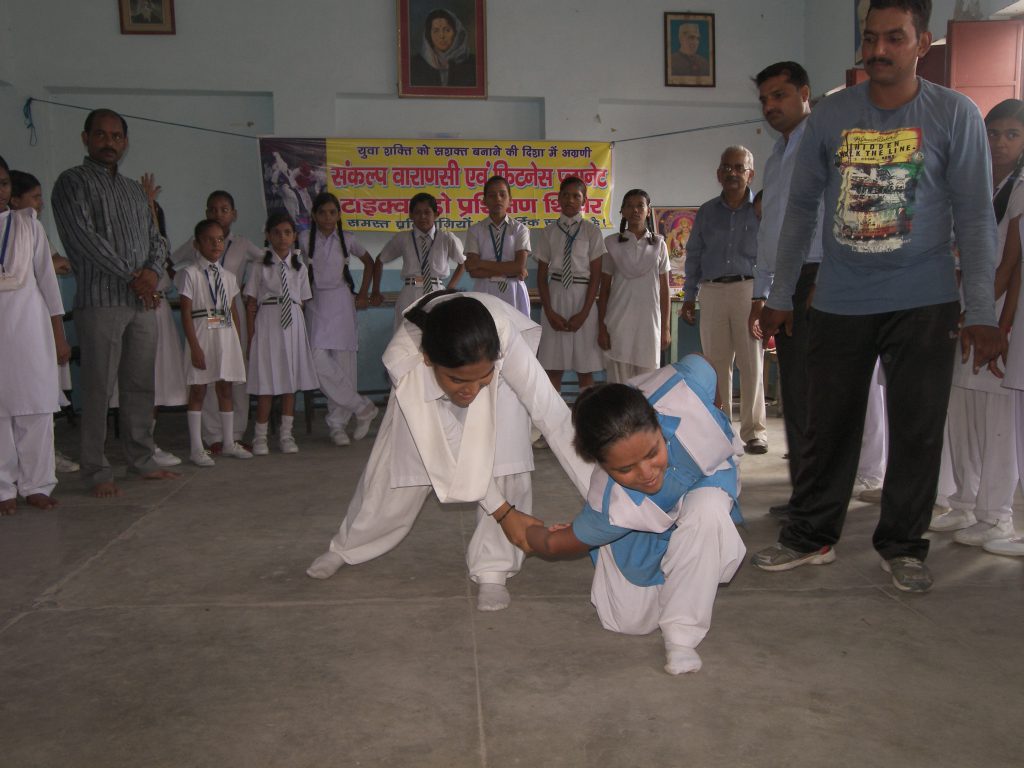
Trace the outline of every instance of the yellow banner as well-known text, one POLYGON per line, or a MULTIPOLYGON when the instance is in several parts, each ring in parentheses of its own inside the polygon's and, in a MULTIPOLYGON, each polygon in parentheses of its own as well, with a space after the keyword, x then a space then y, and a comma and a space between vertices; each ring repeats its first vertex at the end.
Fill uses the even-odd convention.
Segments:
POLYGON ((464 230, 487 214, 482 192, 486 180, 495 174, 506 178, 513 194, 509 214, 531 228, 541 227, 559 218, 558 189, 563 178, 578 176, 588 185, 588 200, 583 209, 584 217, 603 228, 612 228, 610 201, 612 177, 612 146, 606 142, 590 142, 338 139, 327 138, 326 143, 326 187, 340 199, 344 228, 353 231, 396 231, 412 227, 408 214, 409 199, 418 192, 428 192, 436 197, 439 209, 438 224, 447 229, 464 230))

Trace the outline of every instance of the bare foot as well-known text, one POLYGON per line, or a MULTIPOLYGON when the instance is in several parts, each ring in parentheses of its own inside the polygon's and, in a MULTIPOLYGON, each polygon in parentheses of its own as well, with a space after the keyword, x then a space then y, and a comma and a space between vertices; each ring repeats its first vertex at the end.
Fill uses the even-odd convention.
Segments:
POLYGON ((154 480, 177 479, 181 477, 182 474, 166 470, 157 470, 152 472, 140 475, 141 479, 146 480, 154 480))
POLYGON ((16 510, 16 498, 0 501, 0 516, 6 516, 15 514, 16 510))
POLYGON ((107 482, 100 482, 93 486, 92 492, 94 497, 99 498, 105 498, 121 496, 123 491, 112 481, 107 482))
POLYGON ((37 493, 25 497, 27 503, 31 506, 43 510, 50 509, 57 506, 59 502, 54 498, 45 494, 37 493))

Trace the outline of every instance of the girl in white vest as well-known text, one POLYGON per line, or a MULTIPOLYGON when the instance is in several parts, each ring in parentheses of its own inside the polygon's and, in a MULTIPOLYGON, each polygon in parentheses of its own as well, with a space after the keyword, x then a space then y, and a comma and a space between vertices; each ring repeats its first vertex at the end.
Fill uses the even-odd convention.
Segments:
POLYGON ((9 210, 11 182, 7 163, 0 157, 0 359, 3 363, 0 367, 0 515, 14 514, 19 493, 33 508, 48 509, 58 504, 51 494, 56 485, 53 439, 53 412, 58 410, 58 364, 67 362, 71 352, 64 336, 62 321, 64 310, 52 261, 49 243, 33 209, 9 210))
POLYGON ((478 523, 466 554, 470 578, 479 585, 477 606, 481 610, 501 610, 511 602, 504 581, 520 570, 524 555, 514 544, 525 546, 524 528, 540 522, 529 516, 532 507, 530 419, 538 426, 581 495, 586 489, 591 470, 572 451, 572 428, 569 410, 551 386, 535 355, 541 329, 504 300, 484 294, 436 292, 413 304, 382 357, 394 388, 369 459, 338 534, 332 539, 329 550, 315 560, 306 573, 321 580, 332 576, 343 564, 360 564, 390 551, 406 536, 432 489, 440 502, 478 502, 478 523))

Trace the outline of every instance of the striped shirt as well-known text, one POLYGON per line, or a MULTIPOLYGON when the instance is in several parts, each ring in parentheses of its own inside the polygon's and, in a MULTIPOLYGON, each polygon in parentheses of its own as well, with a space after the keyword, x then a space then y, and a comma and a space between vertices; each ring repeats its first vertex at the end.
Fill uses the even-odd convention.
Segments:
POLYGON ((75 307, 139 307, 141 303, 129 285, 134 273, 145 267, 162 276, 167 249, 153 220, 146 195, 139 183, 116 172, 112 175, 106 166, 86 157, 82 165, 64 171, 57 179, 52 196, 52 207, 59 235, 75 273, 77 285, 75 307))

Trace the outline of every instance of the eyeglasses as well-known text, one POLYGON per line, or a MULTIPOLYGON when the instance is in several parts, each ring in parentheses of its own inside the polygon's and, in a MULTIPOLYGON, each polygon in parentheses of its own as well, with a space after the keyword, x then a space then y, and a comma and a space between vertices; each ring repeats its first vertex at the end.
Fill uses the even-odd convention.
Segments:
POLYGON ((727 165, 729 164, 721 164, 718 169, 721 173, 728 173, 731 171, 739 175, 754 169, 747 167, 743 164, 727 165))

